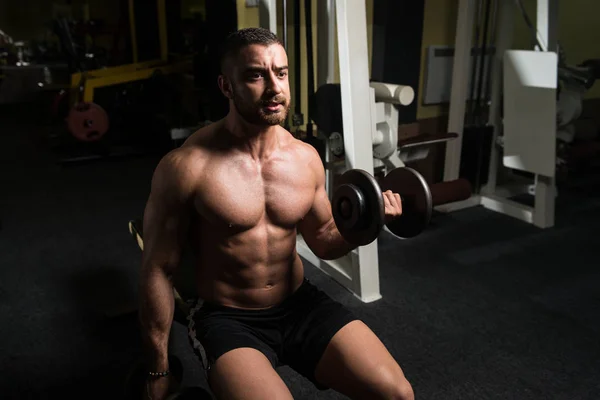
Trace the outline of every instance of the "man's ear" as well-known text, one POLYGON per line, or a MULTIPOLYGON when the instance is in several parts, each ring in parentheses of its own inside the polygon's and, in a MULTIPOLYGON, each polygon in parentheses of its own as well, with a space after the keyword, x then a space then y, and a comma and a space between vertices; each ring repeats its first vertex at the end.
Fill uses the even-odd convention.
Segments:
POLYGON ((218 83, 219 87, 222 92, 228 99, 232 99, 233 97, 233 93, 231 84, 229 80, 226 76, 222 75, 219 75, 218 79, 218 83))

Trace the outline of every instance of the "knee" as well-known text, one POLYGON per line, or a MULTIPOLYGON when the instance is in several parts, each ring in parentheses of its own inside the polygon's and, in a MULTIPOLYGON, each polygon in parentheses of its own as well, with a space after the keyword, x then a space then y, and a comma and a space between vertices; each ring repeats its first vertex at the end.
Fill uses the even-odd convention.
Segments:
POLYGON ((414 400, 414 393, 413 389, 411 385, 405 377, 403 377, 395 384, 391 398, 391 399, 398 400, 414 400))
POLYGON ((380 398, 387 400, 414 400, 414 394, 412 386, 402 373, 389 373, 381 374, 382 380, 379 385, 380 389, 380 398))

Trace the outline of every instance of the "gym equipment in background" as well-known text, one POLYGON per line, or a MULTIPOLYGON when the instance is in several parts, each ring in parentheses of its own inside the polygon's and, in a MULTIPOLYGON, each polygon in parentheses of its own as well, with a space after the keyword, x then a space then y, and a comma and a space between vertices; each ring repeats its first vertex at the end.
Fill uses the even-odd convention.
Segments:
MULTIPOLYGON (((490 210, 513 217, 541 228, 553 228, 555 221, 555 202, 558 195, 557 178, 564 174, 565 164, 588 160, 600 155, 600 145, 597 128, 591 132, 594 137, 577 141, 573 123, 582 113, 582 97, 599 76, 597 60, 586 60, 575 67, 567 64, 564 50, 559 46, 558 29, 558 1, 537 0, 535 19, 530 18, 521 0, 496 2, 492 20, 493 52, 490 62, 490 89, 487 113, 482 114, 486 145, 480 157, 484 161, 473 165, 480 179, 472 197, 464 201, 438 207, 437 211, 448 212, 480 205, 490 210), (531 50, 511 50, 515 26, 519 13, 530 33, 531 50)), ((470 140, 465 134, 465 113, 471 48, 478 46, 473 43, 473 26, 476 20, 477 3, 472 0, 460 0, 458 14, 450 98, 449 129, 460 134, 458 138, 446 147, 444 180, 456 179, 470 155, 465 142, 470 140)))
POLYGON ((193 131, 198 121, 181 106, 182 96, 191 86, 181 82, 192 76, 194 57, 193 47, 177 42, 182 41, 184 36, 180 2, 157 1, 154 7, 148 7, 138 0, 128 0, 128 8, 123 11, 129 20, 130 64, 97 67, 86 60, 92 56, 83 51, 79 42, 75 39, 71 24, 64 17, 55 20, 55 31, 71 70, 70 84, 68 88, 57 95, 57 102, 66 103, 68 111, 65 118, 66 135, 60 133, 51 136, 51 144, 61 163, 152 152, 166 152, 174 146, 173 132, 189 127, 188 131, 193 131))

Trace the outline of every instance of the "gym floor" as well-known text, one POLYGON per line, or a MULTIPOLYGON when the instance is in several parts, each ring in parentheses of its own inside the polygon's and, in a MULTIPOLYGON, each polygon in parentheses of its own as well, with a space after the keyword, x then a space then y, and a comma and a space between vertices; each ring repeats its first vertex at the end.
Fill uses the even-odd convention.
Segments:
MULTIPOLYGON (((597 399, 600 395, 600 317, 600 273, 598 260, 600 211, 600 185, 587 178, 588 183, 563 189, 558 200, 557 224, 553 229, 541 230, 511 218, 478 207, 435 218, 429 230, 411 241, 399 241, 384 234, 380 240, 380 271, 382 300, 365 305, 334 281, 307 263, 306 275, 321 288, 353 310, 375 331, 399 362, 415 390, 418 399, 597 399)), ((66 397, 93 399, 120 398, 125 375, 140 352, 137 316, 129 308, 135 301, 140 252, 126 230, 128 220, 142 215, 156 156, 116 159, 72 166, 58 166, 39 140, 41 129, 24 109, 20 113, 10 108, 0 115, 1 165, 0 228, 0 391, 2 399, 66 397)), ((285 367, 279 370, 296 399, 342 399, 332 391, 318 392, 306 380, 285 367)))

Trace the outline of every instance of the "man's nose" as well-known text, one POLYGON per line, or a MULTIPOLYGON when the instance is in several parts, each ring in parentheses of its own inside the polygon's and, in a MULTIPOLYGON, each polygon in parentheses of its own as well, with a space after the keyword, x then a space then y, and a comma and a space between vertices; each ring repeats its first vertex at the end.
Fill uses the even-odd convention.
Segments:
POLYGON ((267 85, 268 85, 267 89, 271 92, 275 94, 278 94, 282 92, 281 82, 278 78, 276 73, 272 71, 271 71, 269 75, 269 77, 267 85))

